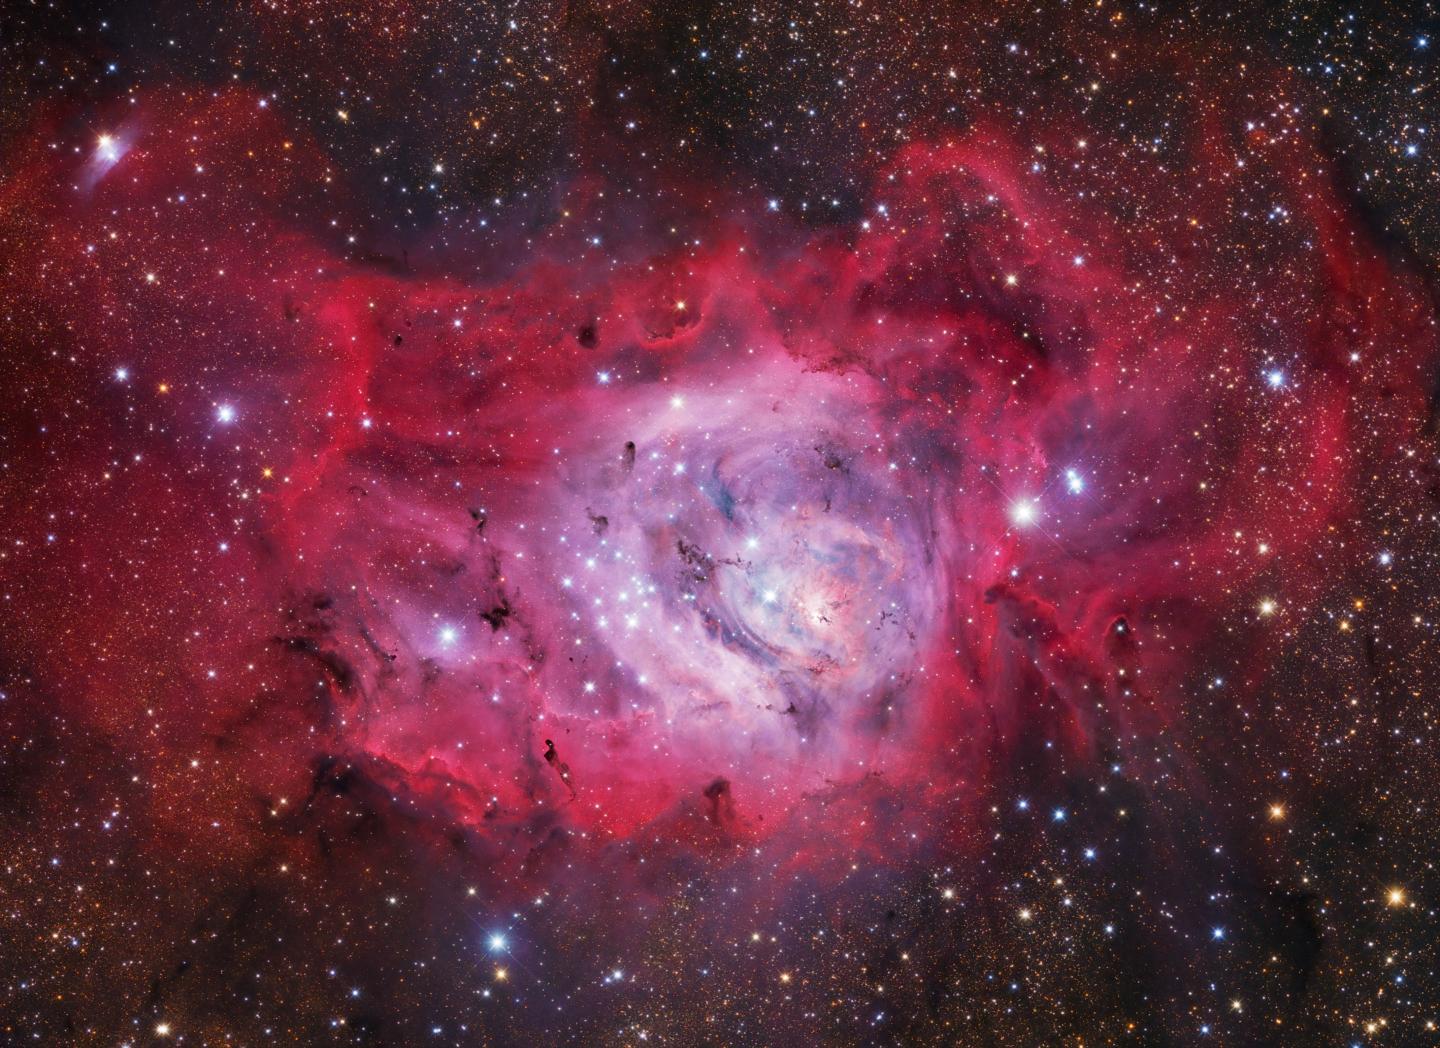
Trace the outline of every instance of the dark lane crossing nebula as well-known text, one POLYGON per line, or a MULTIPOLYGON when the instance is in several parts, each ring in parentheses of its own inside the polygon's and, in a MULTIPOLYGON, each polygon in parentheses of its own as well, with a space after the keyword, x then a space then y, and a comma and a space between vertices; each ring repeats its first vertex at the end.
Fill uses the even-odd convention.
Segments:
POLYGON ((1439 13, 1430 4, 840 3, 163 2, 11 5, 0 18, 0 1045, 1423 1045, 1440 1043, 1440 413, 1439 13))

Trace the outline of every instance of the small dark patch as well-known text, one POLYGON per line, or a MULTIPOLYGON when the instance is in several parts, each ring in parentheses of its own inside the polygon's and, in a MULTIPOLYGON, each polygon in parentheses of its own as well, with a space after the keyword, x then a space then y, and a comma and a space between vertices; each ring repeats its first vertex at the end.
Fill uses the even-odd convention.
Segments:
POLYGON ((513 612, 507 598, 502 598, 499 604, 489 610, 480 612, 480 618, 489 624, 493 631, 497 632, 505 627, 513 612))
POLYGON ((323 757, 316 761, 312 774, 311 792, 312 798, 326 792, 339 796, 345 796, 351 792, 356 783, 357 773, 353 766, 341 763, 338 759, 331 757, 323 757))
POLYGON ((688 543, 682 539, 677 539, 677 552, 689 570, 683 574, 697 582, 703 582, 707 580, 714 567, 713 559, 696 545, 688 543))
POLYGON ((707 817, 712 824, 719 825, 723 821, 729 819, 733 814, 733 801, 731 793, 731 786, 728 780, 722 777, 716 779, 703 790, 703 795, 708 803, 707 817))
POLYGON ((633 469, 636 457, 636 446, 634 441, 626 441, 624 447, 622 455, 622 461, 623 467, 627 470, 633 469))
POLYGON ((597 324, 593 321, 581 326, 576 333, 577 342, 586 349, 593 349, 598 343, 598 333, 597 324))
POLYGON ((553 740, 544 739, 546 748, 543 754, 545 761, 557 772, 573 798, 576 794, 575 788, 568 763, 561 760, 553 740))
POLYGON ((594 533, 598 536, 603 536, 608 528, 609 521, 607 516, 594 514, 587 507, 587 514, 593 527, 594 533))
POLYGON ((468 570, 468 566, 464 561, 457 559, 437 560, 431 564, 432 569, 438 574, 447 579, 457 578, 468 570))
POLYGON ((274 642, 281 645, 284 650, 306 656, 317 662, 326 672, 340 691, 350 691, 355 683, 355 674, 349 664, 337 653, 321 649, 315 641, 305 637, 275 637, 274 642))
POLYGON ((839 452, 832 448, 817 444, 814 449, 821 457, 822 461, 826 468, 835 471, 846 471, 846 462, 839 452))
POLYGON ((1319 898, 1311 893, 1291 892, 1282 897, 1282 927, 1287 943, 1292 968, 1291 991, 1302 995, 1309 986, 1319 961, 1323 943, 1322 926, 1318 916, 1319 898))
POLYGON ((373 636, 367 627, 361 625, 359 631, 362 638, 373 653, 387 662, 392 664, 399 657, 394 653, 385 650, 373 636))
POLYGON ((475 531, 482 535, 488 519, 486 513, 482 510, 477 508, 470 508, 469 513, 474 523, 475 531))

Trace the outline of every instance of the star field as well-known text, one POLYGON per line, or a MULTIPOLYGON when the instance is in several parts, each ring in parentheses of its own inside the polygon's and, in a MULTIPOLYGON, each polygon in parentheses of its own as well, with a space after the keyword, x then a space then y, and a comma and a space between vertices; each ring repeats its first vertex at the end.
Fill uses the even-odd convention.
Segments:
POLYGON ((70 1045, 1424 1045, 1440 1040, 1435 821, 1440 799, 1440 333, 1437 328, 1436 10, 1423 5, 891 4, 505 5, 277 2, 14 6, 0 46, 0 623, 0 1042, 70 1045))

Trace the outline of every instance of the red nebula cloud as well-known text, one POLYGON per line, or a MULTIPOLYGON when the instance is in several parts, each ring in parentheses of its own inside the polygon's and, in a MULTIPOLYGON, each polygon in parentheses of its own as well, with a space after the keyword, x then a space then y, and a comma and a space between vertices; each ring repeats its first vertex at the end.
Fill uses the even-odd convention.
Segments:
MULTIPOLYGON (((350 769, 424 824, 456 830, 492 863, 498 893, 546 882, 558 840, 572 863, 636 841, 715 854, 781 837, 788 860, 819 871, 925 848, 963 849, 996 785, 1032 774, 1037 749, 1069 762, 1104 761, 1161 736, 1214 667, 1266 648, 1265 629, 1333 583, 1327 552, 1361 541, 1349 524, 1373 485, 1367 470, 1407 441, 1435 347, 1433 315, 1418 285, 1386 265, 1354 227, 1298 139, 1259 176, 1295 231, 1251 251, 1223 143, 1196 150, 1198 194, 1163 185, 1123 223, 1111 202, 1056 195, 1029 145, 992 128, 907 144, 874 174, 878 210, 844 227, 807 225, 715 186, 689 185, 678 196, 713 215, 701 236, 677 239, 653 222, 626 229, 601 179, 581 179, 512 261, 478 272, 437 250, 421 260, 358 255, 322 217, 351 206, 325 155, 240 91, 146 98, 135 107, 125 153, 103 166, 35 148, 6 180, 7 267, 43 255, 30 336, 100 368, 126 357, 156 438, 68 468, 104 475, 115 526, 71 566, 87 577, 109 562, 174 560, 168 580, 141 586, 117 571, 84 609, 32 596, 35 631, 66 639, 55 673, 74 689, 59 701, 119 742, 162 729, 168 747, 234 763, 238 791, 278 804, 350 769), (216 591, 197 554, 224 551, 243 565, 238 582, 216 591), (1190 214, 1191 239, 1162 237, 1146 215, 1190 214), (1395 386, 1378 390, 1355 360, 1383 353, 1395 386), (1286 605, 1256 603, 1282 569, 1286 605), (96 657, 120 664, 100 681, 88 674, 96 657), (204 631, 174 609, 204 610, 204 631)), ((183 803, 155 825, 184 824, 183 803)))

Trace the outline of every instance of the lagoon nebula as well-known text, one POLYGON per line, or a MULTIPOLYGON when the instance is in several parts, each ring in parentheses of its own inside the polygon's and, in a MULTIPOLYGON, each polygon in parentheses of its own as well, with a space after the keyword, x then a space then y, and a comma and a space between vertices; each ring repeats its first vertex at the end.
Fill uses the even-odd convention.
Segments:
POLYGON ((1440 1040, 1436 936, 1440 352, 1430 11, 1408 7, 1059 5, 342 5, 318 1, 14 10, 0 95, 0 507, 0 839, 4 839, 0 1032, 10 1044, 1417 1045, 1440 1040))

